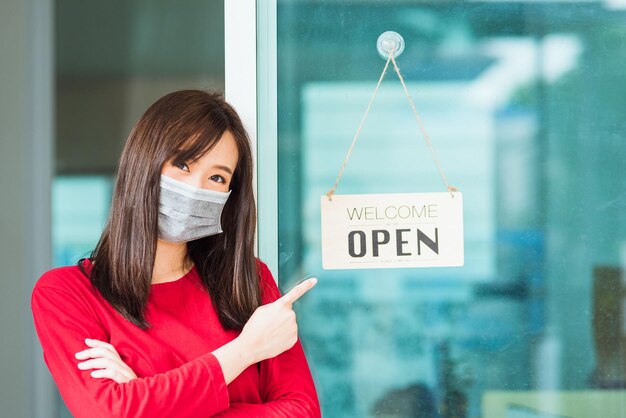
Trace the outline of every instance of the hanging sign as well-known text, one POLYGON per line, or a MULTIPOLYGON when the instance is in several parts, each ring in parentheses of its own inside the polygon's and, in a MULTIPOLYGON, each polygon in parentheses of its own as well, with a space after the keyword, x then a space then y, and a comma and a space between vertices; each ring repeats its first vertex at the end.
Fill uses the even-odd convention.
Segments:
POLYGON ((385 32, 378 39, 379 52, 387 60, 331 190, 321 198, 322 230, 322 263, 324 269, 346 269, 462 266, 464 262, 462 194, 448 183, 430 140, 411 98, 395 59, 404 49, 403 37, 394 32, 385 32), (339 183, 390 63, 398 76, 415 117, 448 192, 433 193, 334 195, 339 183))
POLYGON ((331 200, 326 194, 321 197, 322 231, 322 263, 324 269, 351 269, 462 266, 464 262, 462 196, 460 192, 442 192, 437 193, 385 194, 333 195, 331 200))

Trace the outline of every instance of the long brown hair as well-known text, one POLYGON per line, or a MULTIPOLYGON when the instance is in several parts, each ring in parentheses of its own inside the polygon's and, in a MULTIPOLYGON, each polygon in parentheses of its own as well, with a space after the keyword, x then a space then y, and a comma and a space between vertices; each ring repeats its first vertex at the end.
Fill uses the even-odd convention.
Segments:
POLYGON ((252 184, 253 166, 249 138, 237 113, 223 98, 222 94, 196 90, 184 90, 171 93, 157 100, 142 116, 130 134, 121 156, 108 222, 97 245, 91 255, 92 269, 88 274, 79 261, 79 266, 106 300, 122 315, 132 323, 144 329, 151 326, 143 314, 150 290, 158 233, 158 212, 161 168, 167 161, 188 162, 200 157, 214 146, 226 131, 232 132, 237 144, 239 157, 231 182, 231 193, 222 213, 221 221, 223 233, 187 243, 187 256, 194 264, 212 299, 222 325, 225 329, 240 330, 261 302, 259 280, 254 252, 256 213, 252 184))

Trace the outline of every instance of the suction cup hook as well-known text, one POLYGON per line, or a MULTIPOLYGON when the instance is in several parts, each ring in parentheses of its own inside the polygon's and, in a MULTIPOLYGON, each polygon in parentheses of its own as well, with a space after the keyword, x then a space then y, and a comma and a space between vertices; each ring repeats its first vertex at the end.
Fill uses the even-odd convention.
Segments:
POLYGON ((377 49, 381 57, 386 60, 388 59, 390 52, 395 59, 403 52, 405 45, 404 40, 402 36, 396 32, 392 31, 386 31, 379 36, 377 42, 377 49))

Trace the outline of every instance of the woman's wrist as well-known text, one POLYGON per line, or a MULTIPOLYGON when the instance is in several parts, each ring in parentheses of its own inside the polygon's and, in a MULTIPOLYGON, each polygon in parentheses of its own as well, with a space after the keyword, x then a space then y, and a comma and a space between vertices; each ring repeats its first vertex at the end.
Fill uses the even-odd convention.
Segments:
POLYGON ((245 338, 240 335, 232 341, 234 348, 235 352, 239 355, 240 360, 247 367, 258 362, 257 357, 254 351, 253 345, 248 342, 245 338))
POLYGON ((256 357, 250 345, 245 340, 240 337, 238 337, 212 352, 219 362, 227 384, 231 382, 249 366, 257 362, 256 357))

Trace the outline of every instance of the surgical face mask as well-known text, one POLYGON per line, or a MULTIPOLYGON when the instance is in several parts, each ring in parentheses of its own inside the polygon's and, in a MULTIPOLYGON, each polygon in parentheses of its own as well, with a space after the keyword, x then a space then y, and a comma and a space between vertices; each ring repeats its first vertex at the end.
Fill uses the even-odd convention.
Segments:
POLYGON ((186 242, 221 233, 222 231, 220 220, 222 211, 231 192, 222 192, 198 188, 161 174, 160 188, 159 217, 158 221, 159 231, 159 238, 171 242, 186 242))

